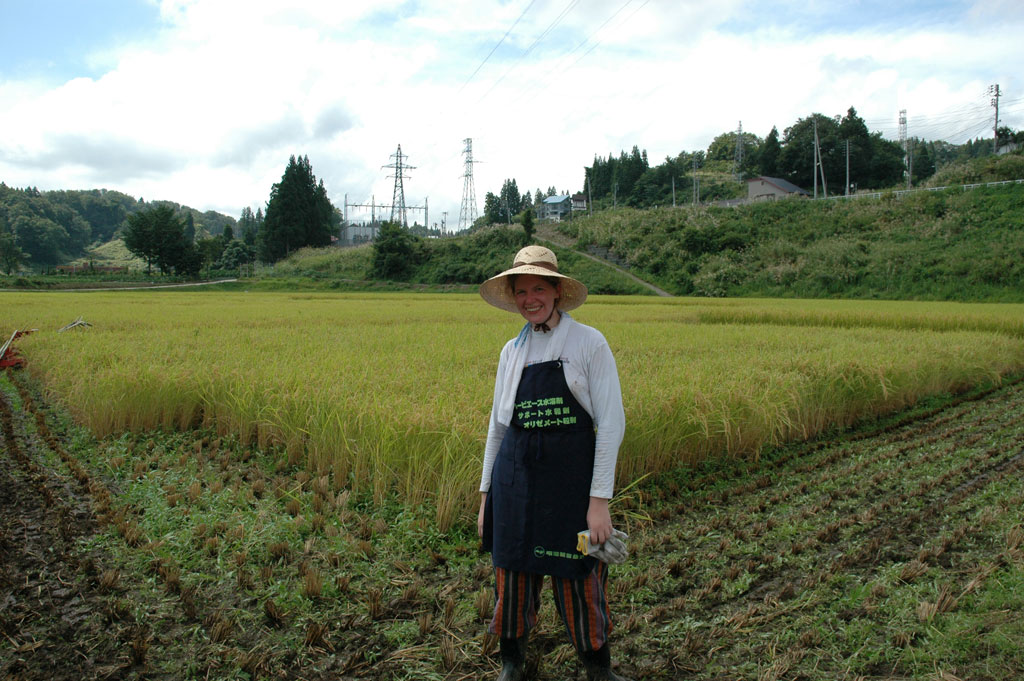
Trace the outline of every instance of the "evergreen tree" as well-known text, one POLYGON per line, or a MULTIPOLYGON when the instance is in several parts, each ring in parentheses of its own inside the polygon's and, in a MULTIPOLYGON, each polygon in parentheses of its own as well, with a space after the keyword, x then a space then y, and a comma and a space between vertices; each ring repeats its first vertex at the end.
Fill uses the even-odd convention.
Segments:
POLYGON ((244 243, 249 246, 254 246, 256 241, 257 227, 256 219, 250 207, 244 207, 238 221, 241 234, 241 238, 244 243))
POLYGON ((503 210, 500 204, 499 198, 491 192, 486 192, 483 209, 483 214, 485 218, 485 224, 493 224, 503 222, 503 210))
POLYGON ((759 161, 759 169, 762 176, 775 177, 778 171, 778 160, 780 152, 779 135, 777 127, 773 126, 763 145, 759 161))
POLYGON ((506 179, 502 187, 499 197, 499 221, 507 223, 511 221, 511 216, 521 212, 521 199, 515 179, 506 179))
POLYGON ((325 246, 331 244, 331 237, 335 232, 335 211, 328 198, 322 180, 318 184, 307 157, 298 158, 291 156, 281 180, 273 186, 259 239, 260 255, 264 261, 272 262, 282 258, 292 251, 305 246, 325 246))
POLYGON ((533 212, 532 208, 527 208, 523 211, 522 218, 522 223, 524 231, 526 235, 527 242, 532 242, 535 230, 534 227, 533 212))
POLYGON ((915 139, 911 145, 912 151, 912 178, 914 183, 919 183, 925 181, 935 173, 935 164, 930 153, 928 145, 919 140, 915 139))

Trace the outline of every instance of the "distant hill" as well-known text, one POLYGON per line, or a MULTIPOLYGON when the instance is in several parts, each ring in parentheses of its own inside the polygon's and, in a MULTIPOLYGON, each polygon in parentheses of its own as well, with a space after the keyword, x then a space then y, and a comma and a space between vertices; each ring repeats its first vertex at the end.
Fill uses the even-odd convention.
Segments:
POLYGON ((157 201, 147 202, 116 191, 102 189, 41 191, 35 188, 15 189, 0 183, 0 231, 14 232, 19 247, 28 255, 31 265, 38 266, 56 265, 89 256, 88 249, 112 241, 125 224, 127 217, 133 213, 160 205, 170 205, 183 219, 191 215, 197 234, 218 235, 229 225, 234 226, 236 222, 234 218, 212 211, 203 212, 169 201, 157 201))

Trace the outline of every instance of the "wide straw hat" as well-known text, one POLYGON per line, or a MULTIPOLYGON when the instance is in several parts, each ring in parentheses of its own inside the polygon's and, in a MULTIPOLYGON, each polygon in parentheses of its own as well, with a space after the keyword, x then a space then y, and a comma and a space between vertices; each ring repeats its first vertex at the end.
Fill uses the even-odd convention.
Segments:
POLYGON ((515 313, 519 312, 509 281, 511 276, 530 274, 542 277, 553 277, 560 280, 562 291, 556 308, 562 311, 569 311, 577 308, 583 304, 587 297, 587 289, 584 284, 558 271, 557 256, 549 249, 535 244, 522 248, 516 255, 511 268, 485 281, 480 287, 479 291, 481 296, 487 303, 504 310, 515 313))

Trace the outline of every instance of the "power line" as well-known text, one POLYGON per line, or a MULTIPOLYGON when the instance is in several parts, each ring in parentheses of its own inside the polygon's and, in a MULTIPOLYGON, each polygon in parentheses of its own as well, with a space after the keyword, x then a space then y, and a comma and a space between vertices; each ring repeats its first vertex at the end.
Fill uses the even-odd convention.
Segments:
MULTIPOLYGON (((599 27, 594 31, 566 56, 568 58, 598 33, 620 13, 635 0, 625 0, 627 1, 599 27)), ((571 70, 581 61, 596 49, 603 42, 599 40, 588 49, 569 65, 563 68, 560 63, 548 71, 548 76, 556 70, 564 74, 571 70)), ((533 94, 535 98, 547 91, 552 85, 552 79, 545 79, 546 85, 543 89, 529 87, 517 96, 516 101, 528 92, 533 94)), ((625 25, 639 11, 651 1, 646 0, 618 25, 625 25)), ((665 86, 660 85, 657 89, 665 86)))
POLYGON ((571 0, 563 10, 519 57, 515 61, 509 69, 497 79, 494 82, 491 86, 480 98, 477 103, 482 102, 508 74, 512 72, 525 57, 530 54, 535 47, 557 26, 581 0, 571 0))
POLYGON ((531 0, 527 6, 500 40, 496 44, 462 85, 459 89, 459 94, 463 90, 476 75, 500 46, 508 37, 512 31, 518 24, 534 4, 536 0, 531 0))

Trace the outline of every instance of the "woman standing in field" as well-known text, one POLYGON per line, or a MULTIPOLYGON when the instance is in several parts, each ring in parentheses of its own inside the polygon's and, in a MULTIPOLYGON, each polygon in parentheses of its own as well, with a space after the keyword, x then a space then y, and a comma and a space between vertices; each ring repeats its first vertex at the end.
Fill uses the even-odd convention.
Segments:
POLYGON ((566 313, 582 305, 588 293, 584 284, 558 272, 556 255, 547 248, 533 245, 518 251, 512 268, 484 282, 479 292, 487 303, 522 316, 527 322, 519 334, 505 345, 500 355, 483 466, 478 530, 486 550, 491 551, 495 575, 496 604, 489 631, 499 636, 503 667, 498 681, 518 681, 524 678, 528 632, 535 624, 544 578, 550 576, 557 610, 591 680, 626 681, 612 671, 608 643, 611 621, 606 596, 608 564, 577 551, 578 532, 590 531, 590 544, 625 550, 613 533, 608 504, 613 492, 615 463, 626 426, 615 360, 601 332, 576 322, 566 313))

